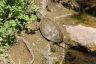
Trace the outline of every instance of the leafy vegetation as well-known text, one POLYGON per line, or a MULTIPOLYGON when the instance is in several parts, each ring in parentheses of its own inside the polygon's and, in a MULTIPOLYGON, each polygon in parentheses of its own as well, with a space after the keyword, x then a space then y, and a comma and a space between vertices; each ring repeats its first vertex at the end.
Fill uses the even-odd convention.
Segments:
POLYGON ((14 33, 19 31, 24 28, 24 26, 28 23, 33 20, 36 20, 37 18, 35 14, 33 13, 37 11, 37 7, 34 2, 34 0, 31 0, 29 1, 31 1, 31 3, 30 7, 29 7, 29 3, 28 2, 29 0, 5 0, 1 0, 0 3, 0 57, 3 57, 7 55, 5 55, 6 49, 7 49, 11 46, 9 45, 12 45, 14 41, 15 37, 14 38, 14 33), (26 11, 29 10, 30 9, 30 15, 29 13, 28 15, 29 11, 26 11), (28 7, 30 8, 28 9, 28 8, 28 7))

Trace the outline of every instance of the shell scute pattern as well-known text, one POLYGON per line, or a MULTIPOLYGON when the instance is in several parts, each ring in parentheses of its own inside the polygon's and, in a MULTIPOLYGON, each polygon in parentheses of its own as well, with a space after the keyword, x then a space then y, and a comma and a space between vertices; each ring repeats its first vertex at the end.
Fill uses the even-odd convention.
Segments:
POLYGON ((56 26, 58 25, 54 23, 54 22, 47 18, 43 18, 45 19, 41 20, 40 29, 41 34, 47 39, 53 42, 59 43, 59 42, 63 41, 63 36, 58 26, 56 26))

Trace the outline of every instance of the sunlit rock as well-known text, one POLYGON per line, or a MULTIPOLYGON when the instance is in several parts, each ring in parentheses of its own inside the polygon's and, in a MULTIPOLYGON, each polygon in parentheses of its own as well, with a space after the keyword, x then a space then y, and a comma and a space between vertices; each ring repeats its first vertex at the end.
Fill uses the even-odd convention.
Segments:
POLYGON ((79 25, 75 26, 66 26, 66 29, 69 34, 69 35, 72 41, 73 40, 77 42, 79 43, 77 44, 81 44, 79 45, 86 47, 90 50, 92 51, 96 51, 96 28, 88 27, 82 25, 79 25))

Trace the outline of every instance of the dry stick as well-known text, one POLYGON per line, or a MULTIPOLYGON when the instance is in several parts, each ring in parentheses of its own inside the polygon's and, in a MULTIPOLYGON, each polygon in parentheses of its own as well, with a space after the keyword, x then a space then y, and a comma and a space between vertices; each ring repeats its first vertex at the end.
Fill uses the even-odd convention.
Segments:
POLYGON ((35 59, 34 54, 31 48, 30 47, 29 42, 22 37, 21 37, 17 35, 15 35, 16 37, 22 39, 24 44, 25 44, 32 57, 33 58, 30 62, 30 64, 33 64, 34 60, 35 59))
POLYGON ((22 39, 24 44, 25 44, 31 55, 33 59, 31 60, 30 64, 33 64, 34 60, 35 59, 34 54, 31 48, 30 47, 29 42, 22 37, 18 36, 17 37, 22 39))
POLYGON ((33 64, 34 60, 34 54, 31 48, 30 47, 28 40, 27 42, 23 37, 22 39, 24 43, 27 47, 29 51, 30 52, 33 59, 31 60, 30 64, 33 64))

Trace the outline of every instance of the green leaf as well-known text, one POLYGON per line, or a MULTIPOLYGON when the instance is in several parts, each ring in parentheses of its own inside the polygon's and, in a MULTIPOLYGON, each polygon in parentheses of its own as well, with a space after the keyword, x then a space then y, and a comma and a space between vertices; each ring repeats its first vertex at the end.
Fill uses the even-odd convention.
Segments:
POLYGON ((31 16, 31 20, 37 20, 37 16, 32 14, 31 16))
POLYGON ((3 39, 4 38, 0 37, 0 41, 3 41, 3 39))
POLYGON ((6 47, 8 49, 7 47, 12 43, 14 39, 11 38, 13 37, 9 35, 13 35, 14 31, 15 33, 17 29, 18 32, 19 29, 17 28, 20 28, 20 26, 25 25, 27 25, 28 21, 30 24, 30 20, 37 20, 36 14, 35 16, 34 13, 35 12, 37 11, 37 7, 35 3, 35 0, 31 0, 30 4, 31 2, 32 4, 31 9, 32 13, 31 11, 32 14, 30 14, 31 16, 30 18, 29 15, 26 14, 27 1, 29 0, 0 0, 0 58, 6 55, 4 55, 5 52, 6 47), (8 15, 7 17, 7 13, 8 11, 8 15), (8 18, 8 20, 4 20, 7 19, 8 18))
POLYGON ((16 22, 14 20, 10 20, 10 24, 13 28, 14 27, 16 26, 16 22))

